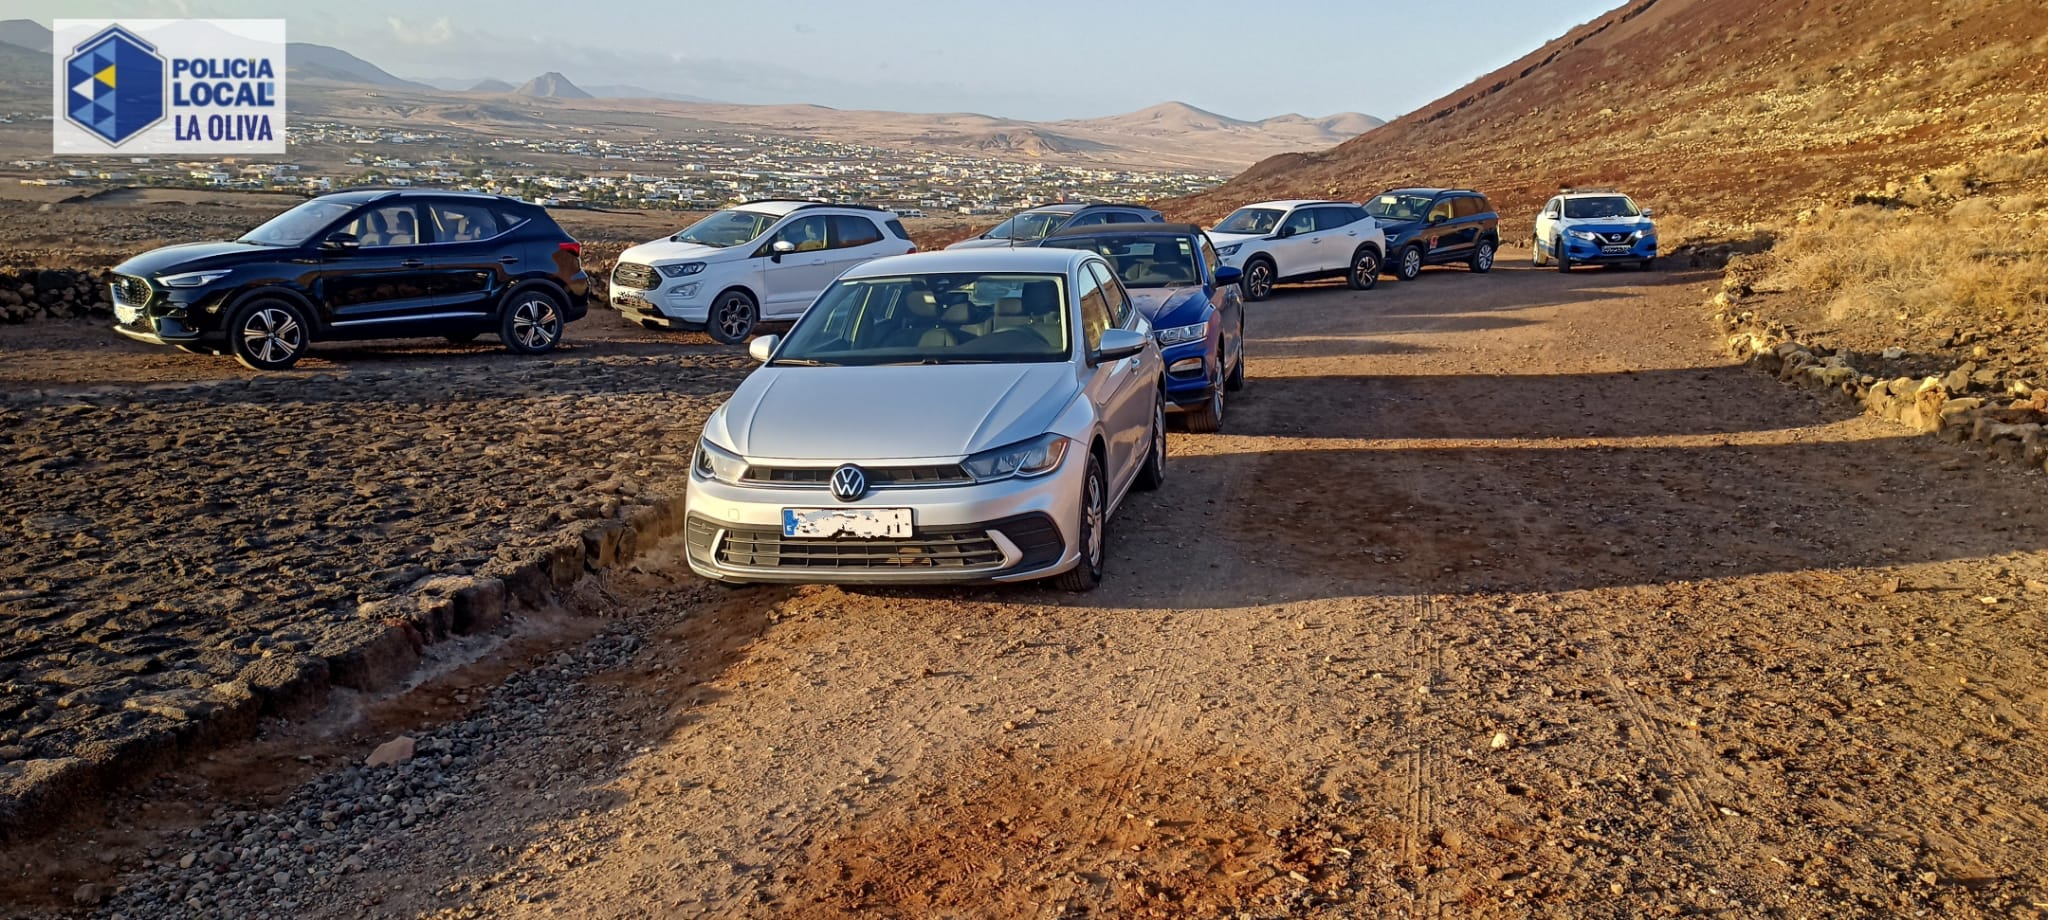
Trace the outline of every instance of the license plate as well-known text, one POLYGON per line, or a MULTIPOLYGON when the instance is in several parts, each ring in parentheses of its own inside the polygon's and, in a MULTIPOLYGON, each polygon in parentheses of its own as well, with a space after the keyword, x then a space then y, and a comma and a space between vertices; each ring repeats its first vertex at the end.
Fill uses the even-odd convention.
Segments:
POLYGON ((632 310, 638 312, 655 312, 655 308, 651 302, 637 296, 620 294, 614 296, 613 301, 615 306, 632 310))
POLYGON ((1603 254, 1626 254, 1632 251, 1631 247, 1619 245, 1611 245, 1603 247, 1603 254))
POLYGON ((135 323, 140 318, 140 309, 132 306, 116 303, 113 308, 114 316, 119 324, 128 325, 135 323))
POLYGON ((838 537, 848 537, 869 539, 908 538, 913 535, 912 510, 905 508, 833 508, 819 509, 787 508, 783 511, 783 537, 798 539, 828 539, 838 537))

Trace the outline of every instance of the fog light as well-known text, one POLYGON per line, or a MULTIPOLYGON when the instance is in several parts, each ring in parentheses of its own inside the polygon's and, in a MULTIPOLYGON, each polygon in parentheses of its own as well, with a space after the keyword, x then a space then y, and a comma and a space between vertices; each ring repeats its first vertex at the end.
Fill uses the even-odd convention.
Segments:
POLYGON ((1198 373, 1202 371, 1204 362, 1202 358, 1191 358, 1173 362, 1168 368, 1169 373, 1177 375, 1189 375, 1198 373))

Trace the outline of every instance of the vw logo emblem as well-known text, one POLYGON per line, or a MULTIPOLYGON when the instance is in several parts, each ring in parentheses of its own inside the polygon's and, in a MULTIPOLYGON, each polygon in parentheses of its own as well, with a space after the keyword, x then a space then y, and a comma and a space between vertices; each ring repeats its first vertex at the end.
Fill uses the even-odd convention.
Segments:
POLYGON ((868 489, 867 479, 863 471, 857 466, 849 464, 837 468, 832 475, 830 482, 831 492, 836 499, 845 502, 855 501, 864 496, 868 489))

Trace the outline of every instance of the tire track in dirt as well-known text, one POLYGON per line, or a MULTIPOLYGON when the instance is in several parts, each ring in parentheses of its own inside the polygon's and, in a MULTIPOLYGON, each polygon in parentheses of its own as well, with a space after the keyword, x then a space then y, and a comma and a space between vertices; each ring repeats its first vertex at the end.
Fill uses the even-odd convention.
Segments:
POLYGON ((1405 790, 1408 822, 1406 845, 1407 866, 1413 876, 1411 894, 1420 917, 1443 917, 1442 893, 1432 879, 1435 872, 1428 855, 1439 827, 1440 794, 1443 772, 1443 752, 1435 733, 1437 718, 1434 696, 1445 678, 1441 635, 1436 624, 1437 610, 1432 596, 1419 595, 1411 599, 1408 652, 1420 675, 1410 716, 1404 723, 1405 746, 1409 749, 1405 790))
POLYGON ((1736 852, 1736 844, 1720 820, 1719 806, 1701 789, 1696 777, 1705 774, 1709 767, 1683 755, 1656 714, 1621 674, 1614 652, 1616 637, 1609 631, 1601 636, 1598 659, 1609 697, 1615 704, 1629 728, 1630 735, 1657 761, 1657 774, 1670 782, 1670 792, 1664 795, 1652 793, 1657 800, 1673 799, 1681 811, 1690 815, 1690 822, 1699 832, 1710 865, 1723 863, 1736 852))

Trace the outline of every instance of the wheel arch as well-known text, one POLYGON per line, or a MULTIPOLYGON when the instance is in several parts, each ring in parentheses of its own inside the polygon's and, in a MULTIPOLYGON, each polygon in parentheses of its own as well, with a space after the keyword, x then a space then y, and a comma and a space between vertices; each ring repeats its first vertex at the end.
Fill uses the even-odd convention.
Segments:
POLYGON ((220 310, 220 327, 224 333, 232 317, 246 305, 257 300, 275 298, 289 301, 309 318, 308 341, 327 332, 326 317, 309 296, 293 287, 280 284, 267 284, 235 292, 222 302, 220 310))
POLYGON ((515 297, 522 292, 535 288, 542 288, 558 298, 567 307, 571 296, 558 279, 544 275, 521 279, 512 284, 500 298, 496 307, 496 313, 501 315, 515 297))

